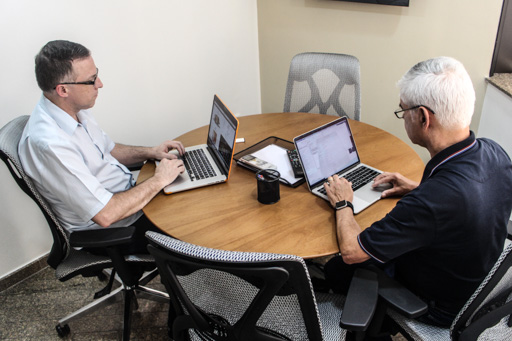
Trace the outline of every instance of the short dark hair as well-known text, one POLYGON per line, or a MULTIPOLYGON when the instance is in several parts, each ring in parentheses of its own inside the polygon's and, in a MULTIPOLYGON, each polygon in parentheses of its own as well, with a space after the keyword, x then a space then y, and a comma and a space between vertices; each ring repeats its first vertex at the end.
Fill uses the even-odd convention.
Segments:
POLYGON ((64 78, 72 73, 72 63, 74 60, 86 58, 91 55, 89 50, 80 44, 63 40, 55 40, 47 43, 35 57, 35 72, 38 85, 43 92, 48 92, 55 88, 64 78))

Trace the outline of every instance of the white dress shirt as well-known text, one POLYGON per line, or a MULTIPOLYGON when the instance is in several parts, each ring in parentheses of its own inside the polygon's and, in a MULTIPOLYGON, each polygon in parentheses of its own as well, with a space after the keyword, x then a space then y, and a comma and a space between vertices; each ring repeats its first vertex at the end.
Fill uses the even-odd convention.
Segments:
MULTIPOLYGON (((75 230, 101 228, 91 220, 105 206, 115 193, 130 189, 135 183, 131 172, 110 154, 115 144, 100 128, 92 115, 86 110, 80 111, 77 116, 80 122, 75 121, 72 117, 42 95, 25 128, 18 148, 20 159, 25 172, 32 178, 37 189, 49 203, 63 226, 70 231, 75 230)), ((143 214, 139 212, 116 223, 111 226, 129 226, 143 214)))

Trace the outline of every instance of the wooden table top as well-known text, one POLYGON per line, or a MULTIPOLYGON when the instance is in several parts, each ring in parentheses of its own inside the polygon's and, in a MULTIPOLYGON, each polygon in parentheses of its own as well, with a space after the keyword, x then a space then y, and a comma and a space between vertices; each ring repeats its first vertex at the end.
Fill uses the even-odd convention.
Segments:
MULTIPOLYGON (((328 202, 310 193, 306 184, 293 188, 280 184, 280 201, 272 206, 258 203, 255 173, 234 164, 231 171, 230 179, 225 183, 168 195, 161 192, 143 210, 147 217, 164 232, 176 238, 197 245, 224 250, 291 254, 311 258, 329 255, 339 252, 336 240, 334 213, 328 202)), ((362 162, 384 171, 397 172, 419 182, 425 165, 415 151, 403 141, 381 129, 358 121, 350 120, 350 124, 362 162)), ((274 113, 239 117, 240 124, 238 138, 245 137, 245 143, 236 144, 235 153, 249 147, 272 135, 291 141, 294 137, 337 118, 336 116, 302 113, 274 113)), ((379 201, 357 215, 356 219, 363 229, 385 216, 396 204, 398 198, 388 198, 379 201)), ((186 146, 205 143, 208 126, 203 126, 176 138, 186 146)), ((138 182, 143 181, 154 174, 155 164, 149 161, 141 170, 138 182)))

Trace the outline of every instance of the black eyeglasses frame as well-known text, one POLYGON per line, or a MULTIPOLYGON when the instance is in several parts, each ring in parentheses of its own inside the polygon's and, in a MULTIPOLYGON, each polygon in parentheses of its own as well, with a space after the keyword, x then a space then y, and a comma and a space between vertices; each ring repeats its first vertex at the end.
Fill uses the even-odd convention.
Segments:
POLYGON ((401 108, 394 111, 395 116, 399 119, 403 119, 404 115, 405 114, 402 114, 400 117, 399 113, 403 113, 406 111, 410 110, 414 110, 419 108, 422 107, 426 108, 429 111, 433 113, 431 114, 435 114, 435 112, 427 106, 425 105, 418 105, 405 109, 403 109, 401 108))
POLYGON ((97 72, 96 73, 93 77, 94 77, 92 80, 79 82, 62 82, 57 84, 57 86, 54 87, 54 89, 56 89, 58 85, 90 85, 95 85, 98 77, 98 72, 99 72, 98 68, 96 68, 97 72))

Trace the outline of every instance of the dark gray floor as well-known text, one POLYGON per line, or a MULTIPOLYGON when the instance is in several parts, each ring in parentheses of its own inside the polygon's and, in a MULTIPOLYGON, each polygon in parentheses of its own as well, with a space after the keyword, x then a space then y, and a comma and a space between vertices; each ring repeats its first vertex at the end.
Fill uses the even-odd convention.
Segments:
MULTIPOLYGON (((68 324, 72 332, 68 336, 62 339, 57 335, 55 327, 59 319, 93 301, 93 293, 104 287, 106 283, 94 278, 77 277, 62 283, 55 279, 54 270, 47 267, 17 285, 0 292, 0 340, 120 340, 122 333, 123 305, 121 301, 68 324)), ((166 324, 168 305, 141 299, 139 303, 139 309, 133 313, 131 340, 168 340, 166 324)), ((164 289, 158 277, 150 282, 147 286, 160 290, 164 289)))

